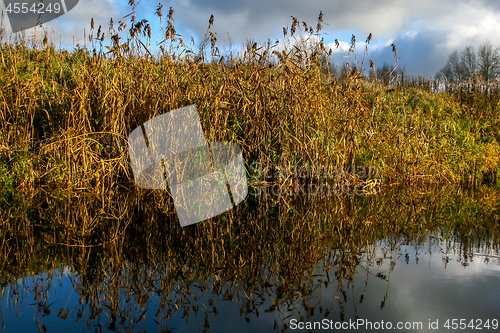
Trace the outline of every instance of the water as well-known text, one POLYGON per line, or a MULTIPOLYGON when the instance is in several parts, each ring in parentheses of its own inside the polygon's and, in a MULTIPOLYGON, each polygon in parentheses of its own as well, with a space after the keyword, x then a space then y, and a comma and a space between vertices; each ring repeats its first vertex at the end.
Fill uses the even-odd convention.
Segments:
POLYGON ((32 331, 63 332, 142 332, 178 332, 357 331, 392 330, 407 332, 431 332, 452 331, 455 324, 461 332, 496 331, 500 320, 500 265, 498 191, 486 187, 471 193, 458 189, 438 188, 429 190, 404 189, 369 197, 335 198, 250 198, 238 209, 212 221, 181 229, 172 211, 172 204, 166 196, 145 199, 132 195, 117 195, 105 198, 86 196, 43 195, 35 198, 13 197, 2 211, 1 278, 0 318, 4 332, 32 331))

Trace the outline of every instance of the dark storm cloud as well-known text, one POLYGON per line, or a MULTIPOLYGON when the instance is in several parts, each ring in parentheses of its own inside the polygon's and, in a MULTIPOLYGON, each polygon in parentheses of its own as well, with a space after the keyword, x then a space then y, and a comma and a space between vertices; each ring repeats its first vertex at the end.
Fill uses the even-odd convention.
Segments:
MULTIPOLYGON (((446 40, 446 35, 429 31, 425 31, 412 35, 406 35, 400 36, 392 41, 396 46, 398 54, 398 66, 409 75, 413 75, 434 76, 446 63, 449 53, 447 49, 442 47, 446 40)), ((378 47, 369 54, 369 58, 373 60, 377 68, 382 66, 386 62, 390 67, 395 67, 395 56, 391 44, 386 46, 378 47)))
POLYGON ((438 2, 431 0, 404 1, 400 0, 356 0, 352 1, 334 0, 314 0, 306 2, 300 0, 274 1, 264 0, 231 2, 222 0, 208 2, 200 0, 176 0, 169 3, 175 10, 174 18, 180 21, 190 34, 199 39, 206 31, 210 15, 214 15, 215 23, 212 29, 216 33, 221 44, 229 34, 236 43, 251 39, 258 41, 273 40, 282 36, 282 27, 291 25, 291 14, 312 26, 316 25, 319 12, 323 12, 325 39, 330 44, 337 38, 342 42, 349 43, 351 33, 356 34, 359 40, 364 39, 369 33, 373 34, 372 44, 379 45, 373 49, 370 55, 377 63, 394 62, 389 40, 398 46, 401 67, 405 67, 408 74, 434 75, 444 65, 449 54, 456 49, 460 50, 469 45, 477 46, 488 39, 495 45, 500 44, 500 33, 497 28, 500 24, 500 2, 496 0, 481 0, 477 1, 459 0, 445 0, 438 2), (384 43, 388 44, 384 47, 380 47, 384 43))
POLYGON ((404 2, 393 0, 384 0, 375 2, 371 0, 360 0, 347 2, 342 0, 318 0, 306 2, 301 0, 279 1, 268 1, 264 0, 231 2, 221 0, 209 2, 198 0, 186 1, 178 0, 171 3, 178 16, 196 35, 201 35, 205 32, 210 15, 214 13, 215 19, 214 31, 224 35, 228 34, 237 39, 253 38, 258 39, 268 38, 271 34, 281 33, 281 27, 290 25, 292 15, 296 16, 299 21, 303 21, 315 27, 320 10, 324 12, 325 29, 355 29, 372 32, 381 36, 401 28, 407 24, 405 17, 411 12, 419 11, 417 6, 408 5, 404 2))
POLYGON ((491 8, 493 10, 500 10, 500 1, 496 0, 479 0, 479 2, 483 4, 487 7, 491 8))
MULTIPOLYGON (((248 39, 253 39, 258 42, 272 41, 282 37, 282 27, 290 26, 292 15, 312 26, 316 27, 319 11, 323 11, 323 30, 326 43, 333 43, 337 37, 343 46, 350 41, 351 34, 355 34, 359 40, 364 40, 369 33, 373 34, 369 55, 377 64, 385 61, 391 63, 393 59, 390 45, 393 41, 398 48, 401 59, 400 64, 405 67, 408 73, 431 75, 444 66, 448 55, 455 50, 461 51, 465 46, 471 45, 476 47, 488 40, 495 46, 500 45, 500 0, 415 0, 411 1, 403 0, 309 0, 252 0, 235 1, 219 0, 211 1, 197 0, 143 0, 137 8, 137 19, 147 18, 151 25, 153 33, 159 34, 160 28, 158 18, 153 15, 159 1, 164 4, 163 15, 167 15, 170 5, 174 10, 174 24, 177 31, 187 42, 192 34, 197 44, 207 30, 209 18, 213 13, 215 20, 212 30, 217 34, 219 44, 223 49, 228 35, 233 39, 234 43, 243 43, 248 39)), ((96 27, 102 24, 103 28, 109 27, 109 21, 112 16, 116 27, 119 19, 131 12, 125 1, 111 0, 81 0, 75 9, 58 20, 53 20, 48 26, 61 24, 56 31, 64 40, 75 40, 79 43, 83 42, 83 32, 86 28, 88 33, 90 20, 94 18, 96 27)), ((161 40, 161 36, 155 35, 152 41, 161 40)))

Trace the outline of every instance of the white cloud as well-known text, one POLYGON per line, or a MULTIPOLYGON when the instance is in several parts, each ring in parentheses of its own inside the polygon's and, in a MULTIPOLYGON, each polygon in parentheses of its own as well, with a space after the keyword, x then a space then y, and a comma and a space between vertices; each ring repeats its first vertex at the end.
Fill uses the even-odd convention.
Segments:
POLYGON ((405 36, 410 38, 411 39, 415 38, 415 37, 418 33, 417 31, 413 30, 411 31, 409 31, 405 33, 405 36))

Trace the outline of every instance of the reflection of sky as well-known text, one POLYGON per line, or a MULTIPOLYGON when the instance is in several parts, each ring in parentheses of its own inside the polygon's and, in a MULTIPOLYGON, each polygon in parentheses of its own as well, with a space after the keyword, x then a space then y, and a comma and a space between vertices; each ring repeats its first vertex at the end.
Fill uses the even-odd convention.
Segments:
MULTIPOLYGON (((269 312, 274 294, 268 295, 269 288, 262 294, 249 296, 255 301, 256 308, 245 318, 245 313, 241 314, 241 307, 246 296, 243 292, 233 296, 233 301, 224 300, 224 291, 231 287, 223 284, 223 291, 209 304, 213 291, 204 292, 193 286, 193 294, 188 300, 197 299, 199 310, 190 312, 189 316, 182 318, 185 309, 180 308, 167 323, 160 321, 161 325, 167 325, 170 330, 180 332, 203 331, 207 313, 211 332, 263 332, 272 331, 276 320, 280 331, 292 318, 299 319, 302 315, 305 321, 321 321, 324 317, 338 323, 341 319, 341 308, 344 312, 344 320, 364 319, 373 322, 423 322, 423 332, 428 331, 428 321, 439 320, 441 332, 446 319, 466 319, 467 323, 472 319, 500 319, 500 259, 475 256, 470 259, 467 266, 463 266, 463 256, 455 249, 448 249, 449 262, 445 265, 441 250, 445 251, 445 247, 434 242, 434 244, 422 243, 418 245, 418 263, 414 245, 400 245, 399 250, 390 251, 390 246, 385 243, 377 247, 371 261, 364 255, 357 269, 351 286, 343 285, 346 297, 337 289, 338 284, 335 278, 335 267, 326 274, 320 263, 315 271, 315 292, 304 302, 310 305, 319 304, 312 315, 307 314, 297 294, 295 305, 298 310, 290 310, 283 304, 273 312, 269 312), (325 287, 326 275, 331 279, 325 287), (360 304, 360 298, 364 293, 364 298, 360 304)), ((77 324, 79 294, 73 289, 78 278, 65 268, 61 277, 56 269, 51 281, 47 273, 17 280, 20 284, 17 289, 22 303, 15 309, 5 295, 12 295, 14 289, 6 287, 0 304, 6 332, 38 331, 36 319, 40 326, 45 325, 48 332, 92 332, 102 326, 102 331, 109 331, 109 313, 105 310, 100 317, 90 321, 90 329, 86 324, 90 317, 89 309, 85 308, 81 319, 77 324), (48 299, 46 304, 50 304, 50 314, 36 311, 37 305, 30 292, 35 286, 47 288, 48 299), (71 310, 67 320, 57 317, 61 308, 71 310)), ((135 325, 135 330, 159 331, 156 314, 159 304, 159 296, 151 294, 144 317, 135 325)), ((144 310, 133 306, 136 320, 144 310)), ((127 299, 126 293, 121 291, 121 302, 127 299)), ((242 290, 239 285, 234 285, 232 290, 242 290)))
MULTIPOLYGON (((373 322, 391 321, 394 325, 398 322, 423 322, 423 331, 428 331, 428 322, 439 320, 440 330, 444 330, 443 325, 447 319, 466 319, 468 324, 472 319, 500 319, 500 263, 498 259, 492 259, 488 264, 483 257, 477 256, 464 267, 459 255, 447 254, 450 259, 445 268, 442 254, 434 248, 430 251, 420 248, 417 263, 415 259, 415 246, 402 247, 400 252, 394 252, 392 260, 396 261, 393 271, 390 271, 390 258, 385 259, 379 267, 375 264, 367 268, 366 258, 358 268, 354 281, 354 287, 347 292, 348 298, 345 308, 345 320, 360 318, 373 322), (376 276, 378 272, 386 275, 386 280, 376 276), (405 261, 404 253, 409 253, 408 265, 405 261), (387 297, 383 308, 380 307, 387 291, 387 297), (363 302, 359 305, 359 298, 365 292, 363 302), (368 281, 366 291, 364 290, 366 277, 368 281)), ((324 308, 334 306, 327 319, 341 321, 339 307, 335 301, 344 297, 336 290, 336 285, 321 292, 321 303, 324 308)), ((320 316, 308 321, 321 321, 324 316, 320 316)), ((382 251, 377 248, 378 258, 382 257, 382 251)))

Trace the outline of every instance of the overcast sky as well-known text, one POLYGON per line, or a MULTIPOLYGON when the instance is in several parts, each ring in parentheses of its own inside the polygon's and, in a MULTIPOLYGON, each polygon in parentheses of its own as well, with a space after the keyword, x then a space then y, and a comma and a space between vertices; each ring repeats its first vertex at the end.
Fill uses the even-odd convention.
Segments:
MULTIPOLYGON (((500 1, 496 0, 324 0, 301 1, 297 0, 250 0, 230 1, 174 0, 170 1, 150 0, 142 0, 137 7, 137 19, 147 18, 155 34, 159 32, 159 19, 153 15, 159 2, 163 3, 164 25, 170 5, 174 10, 175 30, 188 42, 193 36, 197 43, 205 33, 211 13, 216 19, 212 30, 217 33, 219 44, 223 47, 228 35, 237 43, 242 43, 249 38, 259 42, 274 41, 282 36, 282 27, 291 25, 291 15, 295 15, 300 22, 304 21, 309 25, 316 26, 319 11, 323 12, 325 40, 336 52, 334 44, 336 37, 346 49, 353 33, 358 41, 364 41, 370 32, 374 35, 369 48, 368 59, 373 59, 377 67, 382 66, 385 61, 390 65, 394 64, 394 56, 390 46, 393 42, 398 47, 400 67, 404 67, 407 73, 428 76, 432 76, 445 65, 448 55, 455 50, 461 51, 465 46, 471 45, 476 47, 489 40, 494 47, 500 46, 500 1)), ((49 22, 45 25, 67 45, 71 46, 74 40, 81 43, 85 27, 88 34, 91 17, 95 20, 96 27, 101 23, 106 31, 111 17, 117 26, 118 20, 131 11, 127 0, 81 0, 74 9, 56 21, 49 22)), ((362 58, 364 46, 358 43, 358 54, 362 58)))

